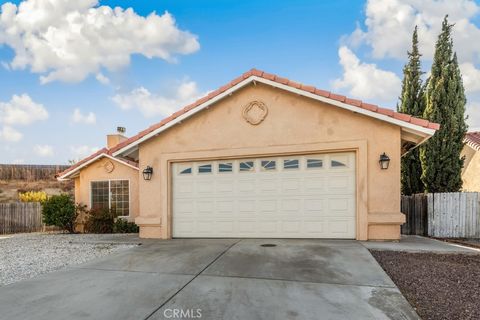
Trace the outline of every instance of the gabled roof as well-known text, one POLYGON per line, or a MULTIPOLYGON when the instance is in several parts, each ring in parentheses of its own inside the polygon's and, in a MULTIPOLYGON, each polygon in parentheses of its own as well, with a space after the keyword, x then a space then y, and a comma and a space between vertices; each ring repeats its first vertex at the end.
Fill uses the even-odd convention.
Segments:
POLYGON ((252 69, 234 80, 174 113, 160 122, 151 126, 119 144, 111 149, 112 156, 126 156, 141 143, 157 135, 161 132, 165 130, 238 90, 251 83, 259 82, 314 99, 345 109, 397 125, 410 134, 418 135, 422 144, 440 128, 439 124, 384 108, 323 90, 318 89, 313 86, 301 84, 279 76, 261 71, 256 69, 252 69))
POLYGON ((464 142, 465 143, 473 149, 477 151, 480 151, 480 133, 479 131, 475 131, 473 132, 469 132, 465 135, 464 142))
POLYGON ((138 163, 124 159, 115 158, 111 154, 111 148, 110 150, 106 148, 103 148, 89 156, 81 160, 70 167, 64 171, 57 174, 56 176, 58 180, 66 180, 72 177, 72 176, 83 168, 96 161, 104 157, 105 157, 137 170, 138 170, 138 163))

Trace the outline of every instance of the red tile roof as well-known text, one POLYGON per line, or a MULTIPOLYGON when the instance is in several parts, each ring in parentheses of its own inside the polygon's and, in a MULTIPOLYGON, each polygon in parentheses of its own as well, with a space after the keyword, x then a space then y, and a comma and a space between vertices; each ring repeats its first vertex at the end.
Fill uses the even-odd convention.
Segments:
POLYGON ((469 132, 465 135, 464 142, 475 150, 480 151, 480 132, 478 131, 474 131, 476 132, 469 132))
MULTIPOLYGON (((229 83, 225 85, 194 102, 177 111, 168 117, 133 136, 108 150, 109 155, 140 139, 150 133, 160 128, 180 116, 208 101, 236 85, 245 79, 254 76, 269 80, 314 94, 320 96, 342 102, 352 106, 378 113, 395 119, 423 127, 435 130, 439 129, 440 125, 423 119, 417 118, 388 109, 382 108, 372 104, 366 103, 356 99, 348 98, 342 95, 335 94, 324 90, 318 89, 313 86, 301 84, 282 77, 255 69, 251 70, 236 78, 229 83)), ((67 172, 72 170, 76 167, 96 156, 101 150, 93 155, 83 160, 65 171, 67 172)))

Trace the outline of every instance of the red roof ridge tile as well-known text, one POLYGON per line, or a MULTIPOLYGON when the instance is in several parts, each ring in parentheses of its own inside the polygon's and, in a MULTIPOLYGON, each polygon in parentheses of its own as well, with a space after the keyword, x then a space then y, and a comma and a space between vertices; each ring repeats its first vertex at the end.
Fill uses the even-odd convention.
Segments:
POLYGON ((467 132, 464 139, 464 142, 473 148, 478 151, 480 151, 480 131, 470 131, 472 132, 467 132))
POLYGON ((177 111, 168 117, 140 132, 121 143, 115 146, 108 151, 110 155, 150 133, 191 110, 206 102, 222 93, 248 78, 253 76, 264 79, 276 82, 283 85, 298 89, 323 97, 331 99, 356 107, 392 118, 398 120, 416 125, 426 128, 436 130, 440 128, 439 124, 433 123, 423 119, 410 116, 390 109, 378 107, 377 105, 369 104, 357 99, 348 98, 346 96, 319 89, 311 85, 306 85, 272 74, 253 68, 243 74, 205 96, 177 111))
MULTIPOLYGON (((86 163, 91 160, 101 155, 105 155, 112 156, 113 150, 113 148, 109 149, 105 147, 103 147, 87 157, 82 159, 71 166, 65 170, 55 175, 58 177, 64 176, 66 174, 72 171, 86 163)), ((117 159, 117 160, 128 164, 134 166, 138 167, 138 163, 137 162, 126 159, 117 159)), ((117 144, 118 147, 120 145, 124 142, 117 144)))

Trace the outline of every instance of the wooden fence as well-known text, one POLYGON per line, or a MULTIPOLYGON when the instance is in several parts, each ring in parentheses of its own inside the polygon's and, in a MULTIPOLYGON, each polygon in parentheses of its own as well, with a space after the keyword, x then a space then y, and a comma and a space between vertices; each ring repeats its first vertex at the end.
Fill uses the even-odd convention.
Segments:
POLYGON ((27 181, 50 180, 55 180, 55 175, 60 172, 61 172, 69 167, 68 165, 22 165, 4 164, 0 164, 0 180, 23 180, 27 181))
POLYGON ((428 194, 428 235, 436 237, 459 238, 480 238, 480 216, 479 193, 475 192, 461 192, 457 193, 442 193, 428 194))
POLYGON ((0 234, 18 233, 25 232, 36 232, 45 231, 44 225, 42 221, 41 204, 37 202, 32 202, 26 203, 16 202, 14 203, 0 203, 0 234))
POLYGON ((401 230, 402 234, 411 235, 419 235, 426 236, 428 231, 427 227, 428 223, 427 196, 423 194, 415 194, 417 195, 406 196, 402 196, 401 201, 401 212, 405 213, 406 219, 406 223, 401 226, 401 230))
POLYGON ((480 238, 480 193, 474 192, 459 192, 457 193, 446 193, 422 194, 410 196, 402 196, 401 210, 406 216, 406 222, 402 227, 402 233, 407 234, 426 235, 435 237, 452 238, 480 238))

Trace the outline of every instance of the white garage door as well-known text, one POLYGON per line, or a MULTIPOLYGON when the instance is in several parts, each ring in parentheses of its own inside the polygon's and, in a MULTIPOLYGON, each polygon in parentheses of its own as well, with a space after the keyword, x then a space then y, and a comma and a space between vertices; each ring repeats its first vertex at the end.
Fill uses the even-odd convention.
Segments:
POLYGON ((265 238, 355 238, 355 153, 337 153, 313 155, 200 162, 177 163, 172 166, 173 186, 173 237, 242 237, 265 238))

